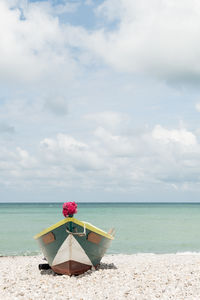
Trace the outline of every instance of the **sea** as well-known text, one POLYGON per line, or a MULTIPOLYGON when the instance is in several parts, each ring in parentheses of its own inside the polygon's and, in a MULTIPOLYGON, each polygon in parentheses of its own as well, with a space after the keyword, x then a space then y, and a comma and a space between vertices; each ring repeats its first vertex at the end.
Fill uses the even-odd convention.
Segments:
MULTIPOLYGON (((115 237, 107 253, 112 254, 154 253, 167 253, 200 252, 200 204, 192 203, 109 203, 78 203, 78 212, 74 217, 80 220, 88 222, 106 231, 114 227, 116 232, 115 237)), ((41 253, 37 243, 33 238, 34 235, 63 219, 62 210, 62 203, 0 203, 0 256, 21 255, 36 255, 41 253)))

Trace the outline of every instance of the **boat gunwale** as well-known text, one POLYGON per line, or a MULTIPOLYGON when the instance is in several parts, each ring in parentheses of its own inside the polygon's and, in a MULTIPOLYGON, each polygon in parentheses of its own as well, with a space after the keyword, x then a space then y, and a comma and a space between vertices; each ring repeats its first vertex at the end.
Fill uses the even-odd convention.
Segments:
POLYGON ((89 223, 88 222, 80 221, 77 219, 72 217, 68 217, 47 228, 43 230, 39 233, 34 236, 34 239, 37 239, 44 235, 61 226, 69 222, 74 222, 74 223, 83 227, 85 226, 85 228, 100 235, 112 240, 114 239, 114 236, 104 231, 97 227, 96 227, 89 223))

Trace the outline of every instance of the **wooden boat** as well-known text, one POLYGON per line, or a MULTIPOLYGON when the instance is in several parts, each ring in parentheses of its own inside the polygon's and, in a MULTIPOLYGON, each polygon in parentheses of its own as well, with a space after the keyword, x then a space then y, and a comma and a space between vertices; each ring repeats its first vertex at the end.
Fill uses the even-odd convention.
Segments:
POLYGON ((63 220, 37 234, 34 238, 38 241, 44 255, 47 260, 49 265, 57 274, 78 275, 83 273, 92 268, 95 268, 99 265, 102 258, 114 237, 111 231, 108 233, 94 226, 89 223, 80 221, 73 217, 68 217, 63 220))

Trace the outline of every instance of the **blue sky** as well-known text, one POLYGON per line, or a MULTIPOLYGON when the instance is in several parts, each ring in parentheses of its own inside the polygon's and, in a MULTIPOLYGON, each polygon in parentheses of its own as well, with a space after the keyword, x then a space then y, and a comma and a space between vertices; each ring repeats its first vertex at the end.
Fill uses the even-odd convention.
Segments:
POLYGON ((192 202, 199 201, 200 181, 200 127, 199 123, 200 105, 200 44, 199 40, 200 26, 200 4, 194 0, 161 1, 157 0, 54 1, 0 0, 0 7, 0 189, 0 201, 128 201, 185 201, 192 202))

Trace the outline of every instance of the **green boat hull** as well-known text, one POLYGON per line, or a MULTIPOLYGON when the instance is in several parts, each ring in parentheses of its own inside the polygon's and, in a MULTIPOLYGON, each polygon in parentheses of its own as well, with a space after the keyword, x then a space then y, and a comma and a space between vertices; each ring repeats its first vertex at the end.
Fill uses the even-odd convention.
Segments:
POLYGON ((95 268, 99 265, 101 260, 109 246, 113 238, 113 236, 90 224, 85 222, 82 222, 74 218, 66 218, 35 236, 35 238, 38 242, 41 249, 50 266, 56 273, 61 274, 76 275, 81 274, 94 267, 95 268))

